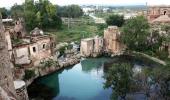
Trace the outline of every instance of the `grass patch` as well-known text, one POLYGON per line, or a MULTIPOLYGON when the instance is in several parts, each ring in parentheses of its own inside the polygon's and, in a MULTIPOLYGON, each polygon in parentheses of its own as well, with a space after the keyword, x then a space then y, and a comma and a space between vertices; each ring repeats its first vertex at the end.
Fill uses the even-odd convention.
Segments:
POLYGON ((98 25, 94 23, 94 21, 91 17, 87 16, 84 16, 80 18, 76 18, 75 20, 81 20, 81 22, 78 22, 70 24, 70 28, 67 28, 69 27, 65 24, 63 24, 62 28, 60 30, 54 29, 47 29, 46 28, 45 33, 49 33, 55 36, 56 38, 56 42, 64 42, 79 41, 83 38, 86 38, 91 37, 97 35, 103 35, 103 29, 99 29, 98 25))

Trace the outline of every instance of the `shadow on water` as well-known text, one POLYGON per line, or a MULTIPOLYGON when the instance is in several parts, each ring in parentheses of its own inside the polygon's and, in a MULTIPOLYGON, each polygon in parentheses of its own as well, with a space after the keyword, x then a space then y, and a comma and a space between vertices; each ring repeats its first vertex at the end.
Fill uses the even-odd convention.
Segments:
MULTIPOLYGON (((30 99, 41 100, 52 100, 52 98, 53 98, 57 95, 59 94, 59 82, 58 75, 49 75, 45 77, 42 77, 35 79, 33 83, 29 86, 28 87, 28 92, 30 99), (45 83, 48 82, 48 84, 45 83)), ((54 73, 57 74, 59 73, 54 73)))

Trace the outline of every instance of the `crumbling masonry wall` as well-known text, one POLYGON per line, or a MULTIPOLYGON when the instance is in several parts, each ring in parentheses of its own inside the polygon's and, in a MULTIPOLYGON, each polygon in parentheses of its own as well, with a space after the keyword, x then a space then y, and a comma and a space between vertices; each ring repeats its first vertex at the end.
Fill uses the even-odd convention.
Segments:
POLYGON ((2 87, 6 92, 12 96, 15 96, 16 92, 15 94, 15 90, 13 81, 13 77, 11 69, 12 68, 12 64, 11 64, 8 51, 7 44, 5 37, 4 31, 5 31, 3 24, 2 26, 2 21, 0 17, 0 87, 2 87))

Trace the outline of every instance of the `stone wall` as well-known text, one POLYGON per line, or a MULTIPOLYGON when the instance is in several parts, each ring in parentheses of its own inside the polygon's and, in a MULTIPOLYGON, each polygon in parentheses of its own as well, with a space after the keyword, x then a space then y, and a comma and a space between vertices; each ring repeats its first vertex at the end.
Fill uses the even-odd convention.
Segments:
POLYGON ((124 48, 125 46, 121 43, 119 37, 120 39, 120 35, 121 35, 119 30, 117 26, 110 26, 105 30, 104 31, 104 51, 108 53, 112 53, 115 54, 121 52, 124 48))
POLYGON ((30 64, 31 61, 30 58, 29 54, 30 56, 29 51, 29 45, 26 45, 22 46, 13 48, 13 55, 15 59, 15 64, 20 64, 18 65, 26 64, 30 64))
POLYGON ((13 81, 13 75, 11 69, 13 67, 11 61, 10 63, 10 59, 8 51, 7 43, 5 37, 4 31, 5 31, 3 24, 2 26, 2 21, 0 18, 0 85, 3 89, 7 91, 7 93, 12 93, 10 94, 16 95, 13 81))
POLYGON ((52 55, 51 52, 51 47, 50 49, 51 42, 50 38, 45 38, 43 39, 37 41, 37 42, 30 44, 29 49, 30 53, 30 57, 32 61, 36 61, 34 65, 38 65, 40 61, 41 60, 47 58, 48 58, 52 55))
POLYGON ((80 50, 82 55, 86 56, 87 57, 91 55, 93 51, 93 39, 91 38, 87 38, 89 39, 83 39, 81 42, 81 49, 80 50))
POLYGON ((80 51, 82 56, 89 57, 90 56, 95 57, 101 54, 103 49, 103 39, 104 38, 100 37, 97 36, 93 38, 89 38, 81 40, 81 46, 80 51))

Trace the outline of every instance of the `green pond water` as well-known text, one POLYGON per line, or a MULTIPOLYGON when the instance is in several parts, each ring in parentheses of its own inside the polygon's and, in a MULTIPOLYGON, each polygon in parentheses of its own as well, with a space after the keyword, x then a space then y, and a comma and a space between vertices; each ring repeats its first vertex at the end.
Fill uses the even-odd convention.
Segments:
POLYGON ((103 88, 104 84, 105 81, 103 77, 104 73, 104 63, 113 61, 115 59, 107 58, 99 58, 91 59, 92 58, 83 60, 79 63, 73 66, 54 73, 41 78, 37 79, 35 83, 33 83, 33 86, 30 86, 32 90, 30 92, 28 88, 29 95, 34 95, 33 97, 45 98, 45 100, 110 100, 110 98, 112 91, 111 89, 105 89, 103 88), (36 86, 35 84, 36 82, 36 86))

